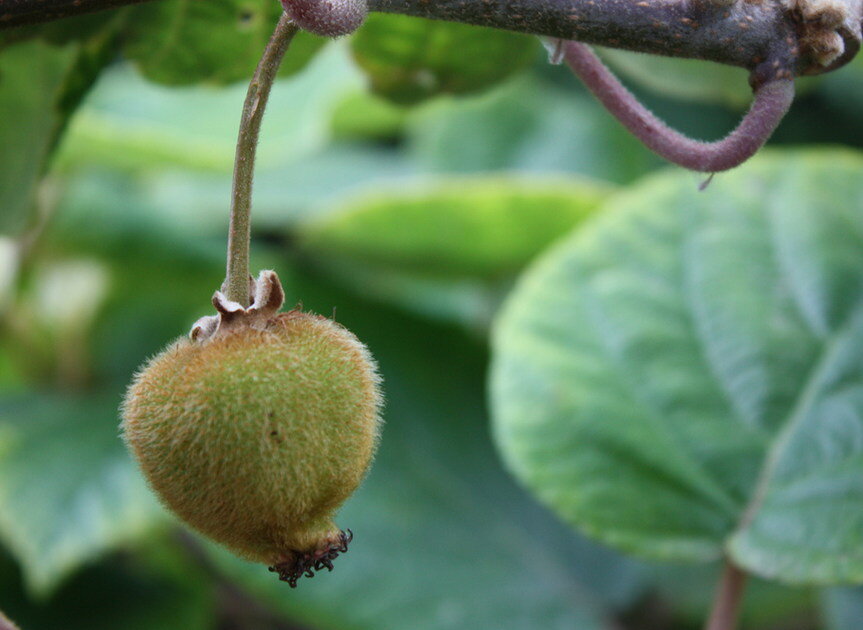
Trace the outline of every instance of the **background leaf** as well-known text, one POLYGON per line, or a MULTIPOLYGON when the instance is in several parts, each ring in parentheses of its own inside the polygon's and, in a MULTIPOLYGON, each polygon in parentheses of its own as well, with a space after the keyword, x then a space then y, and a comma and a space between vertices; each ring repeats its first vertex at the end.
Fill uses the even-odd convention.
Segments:
MULTIPOLYGON (((694 59, 657 56, 617 49, 603 48, 599 50, 603 59, 624 78, 655 93, 676 99, 705 103, 717 103, 739 111, 747 108, 752 100, 752 92, 748 80, 748 70, 694 59)), ((809 93, 820 85, 822 77, 801 77, 796 80, 795 90, 798 97, 809 93)))
POLYGON ((703 102, 721 103, 739 109, 746 108, 752 99, 752 92, 748 82, 748 70, 698 60, 664 57, 614 49, 602 48, 601 52, 602 58, 624 77, 658 93, 674 98, 703 102))
POLYGON ((587 94, 582 91, 574 77, 552 67, 554 81, 541 81, 534 77, 513 80, 485 94, 470 98, 437 100, 421 110, 409 121, 407 132, 412 152, 423 166, 432 172, 471 173, 497 170, 551 173, 574 172, 614 182, 627 182, 655 168, 661 162, 651 152, 630 140, 624 129, 587 94))
POLYGON ((510 468, 562 516, 591 535, 621 549, 656 558, 703 561, 718 557, 726 545, 736 563, 757 574, 790 582, 826 583, 863 581, 863 490, 858 482, 863 472, 863 366, 858 349, 863 339, 863 189, 858 185, 863 159, 843 152, 811 152, 761 159, 714 182, 710 195, 698 194, 692 176, 674 173, 654 178, 609 202, 587 229, 578 232, 525 275, 496 328, 492 387, 497 442, 510 468))
POLYGON ((304 246, 317 255, 329 259, 336 255, 357 262, 436 275, 477 276, 483 277, 513 274, 547 245, 593 212, 610 191, 610 187, 591 181, 544 181, 508 178, 474 178, 445 181, 418 190, 382 192, 353 201, 319 219, 305 223, 299 230, 304 246))
POLYGON ((40 39, 45 43, 49 43, 59 46, 64 46, 71 43, 80 43, 98 36, 106 30, 111 30, 116 26, 122 23, 125 17, 126 8, 111 9, 77 16, 71 16, 59 20, 36 25, 20 26, 0 31, 0 49, 15 43, 35 39, 40 39))
POLYGON ((536 58, 539 48, 535 38, 524 35, 455 23, 415 18, 398 15, 372 14, 352 39, 352 49, 359 66, 369 75, 373 91, 401 104, 416 103, 437 94, 464 94, 483 90, 522 69, 536 58))
POLYGON ((516 273, 548 244, 585 219, 612 190, 609 185, 583 178, 563 179, 465 177, 441 179, 408 189, 382 185, 373 193, 359 193, 297 225, 292 236, 305 256, 318 268, 350 290, 361 286, 362 295, 387 302, 437 320, 455 322, 484 338, 494 313, 510 288, 516 273))
MULTIPOLYGON (((129 20, 130 26, 125 53, 149 80, 171 85, 186 85, 202 82, 224 84, 250 78, 271 35, 282 9, 279 2, 268 0, 165 0, 155 3, 147 3, 134 8, 129 20)), ((281 75, 293 74, 303 68, 326 40, 303 32, 296 36, 280 70, 281 75)))
POLYGON ((88 567, 46 600, 34 601, 29 599, 18 574, 18 569, 6 555, 0 555, 0 606, 25 630, 155 630, 207 630, 214 627, 215 605, 212 585, 197 568, 186 562, 179 565, 176 553, 170 561, 176 566, 170 567, 162 558, 165 553, 152 544, 147 547, 148 561, 137 561, 128 556, 114 555, 102 563, 88 567))
POLYGON ((858 627, 863 616, 863 588, 836 587, 826 590, 823 597, 824 613, 827 630, 853 630, 858 627))
MULTIPOLYGON (((104 75, 97 91, 82 105, 81 115, 74 120, 59 159, 65 168, 95 166, 134 171, 170 171, 181 165, 192 171, 216 172, 230 178, 241 110, 247 86, 237 85, 217 90, 212 87, 196 86, 178 89, 150 83, 127 66, 118 65, 104 75)), ((330 138, 330 114, 344 96, 360 87, 361 75, 351 64, 345 47, 336 44, 329 47, 303 72, 288 80, 278 81, 273 88, 267 117, 262 125, 262 141, 258 158, 259 167, 264 169, 323 148, 330 138)))
POLYGON ((341 140, 376 140, 383 141, 397 139, 402 134, 409 110, 368 92, 360 91, 346 95, 337 105, 332 114, 331 125, 334 136, 341 140))
POLYGON ((64 86, 75 72, 80 50, 74 45, 59 48, 34 39, 5 48, 0 53, 0 124, 0 161, 4 166, 0 171, 0 233, 18 235, 28 224, 28 217, 33 209, 36 187, 42 176, 58 134, 70 112, 64 101, 64 86))
POLYGON ((21 564, 28 589, 42 596, 51 591, 72 571, 122 543, 132 540, 150 530, 160 520, 162 512, 131 461, 117 433, 119 395, 96 400, 76 398, 22 398, 4 401, 0 407, 0 536, 21 564))

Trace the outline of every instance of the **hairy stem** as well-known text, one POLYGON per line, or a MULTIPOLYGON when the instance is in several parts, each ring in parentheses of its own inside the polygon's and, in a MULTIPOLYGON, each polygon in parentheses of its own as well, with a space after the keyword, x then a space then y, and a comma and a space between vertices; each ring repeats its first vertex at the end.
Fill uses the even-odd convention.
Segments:
POLYGON ((739 610, 746 583, 747 574, 727 560, 726 560, 714 600, 713 609, 704 630, 736 630, 739 610))
POLYGON ((691 170, 712 173, 733 168, 748 159, 767 141, 786 113, 794 97, 794 84, 791 78, 774 79, 756 88, 753 104, 737 128, 722 140, 706 143, 692 139, 670 128, 640 103, 619 81, 587 45, 575 42, 561 42, 560 52, 564 60, 600 102, 632 133, 650 149, 665 159, 691 170))
POLYGON ((242 113, 235 156, 227 260, 227 271, 224 290, 228 299, 239 303, 246 308, 249 304, 249 287, 250 267, 249 263, 251 198, 252 194, 255 159, 260 129, 269 95, 282 59, 298 29, 287 15, 283 13, 257 67, 249 86, 242 113))

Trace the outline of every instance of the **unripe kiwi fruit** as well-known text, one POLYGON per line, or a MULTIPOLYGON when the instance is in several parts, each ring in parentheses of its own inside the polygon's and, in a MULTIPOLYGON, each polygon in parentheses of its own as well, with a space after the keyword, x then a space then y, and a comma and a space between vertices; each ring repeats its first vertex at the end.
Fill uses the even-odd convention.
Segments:
POLYGON ((363 23, 368 13, 367 0, 281 0, 284 10, 295 24, 305 30, 318 35, 329 37, 338 37, 352 33, 363 23))
POLYGON ((284 297, 274 272, 263 272, 253 287, 257 295, 248 310, 218 294, 213 298, 220 316, 198 320, 190 337, 177 340, 143 367, 129 388, 123 406, 122 434, 160 500, 193 528, 248 559, 266 563, 293 587, 299 577, 325 566, 332 570, 331 560, 346 549, 350 539, 332 522, 336 510, 354 491, 365 476, 379 436, 379 380, 374 362, 364 345, 346 328, 324 317, 299 311, 278 312, 284 297))

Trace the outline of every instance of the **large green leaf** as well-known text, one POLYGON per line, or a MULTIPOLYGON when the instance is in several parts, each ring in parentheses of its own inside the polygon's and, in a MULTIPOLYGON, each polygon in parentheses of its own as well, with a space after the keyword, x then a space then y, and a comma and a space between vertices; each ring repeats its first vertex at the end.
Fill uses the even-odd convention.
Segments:
POLYGON ((339 304, 338 318, 370 346, 382 369, 386 398, 386 423, 380 447, 369 478, 337 517, 338 524, 356 533, 349 552, 335 562, 335 571, 301 582, 293 592, 261 566, 243 562, 216 548, 210 548, 219 566, 252 593, 298 621, 320 628, 405 630, 564 628, 587 630, 607 627, 602 603, 618 605, 630 601, 637 583, 628 562, 573 535, 513 486, 497 462, 488 437, 481 393, 486 356, 482 346, 450 328, 428 325, 385 309, 372 309, 320 289, 322 284, 318 279, 300 292, 305 305, 326 313, 339 304))
POLYGON ((378 93, 398 103, 414 103, 438 94, 462 94, 483 90, 522 69, 536 57, 539 45, 534 38, 525 35, 449 22, 436 21, 396 15, 372 14, 351 41, 357 63, 370 75, 372 88, 378 93))
MULTIPOLYGON (((136 62, 143 73, 150 80, 173 85, 184 85, 202 82, 225 83, 250 79, 282 10, 280 3, 274 0, 165 0, 136 7, 130 18, 130 30, 125 51, 127 56, 136 62)), ((296 72, 304 66, 326 40, 303 32, 295 37, 280 71, 283 75, 296 72)))
POLYGON ((525 275, 496 327, 492 388, 497 442, 511 470, 569 522, 615 547, 654 558, 707 561, 726 551, 738 565, 761 575, 791 582, 827 583, 863 581, 863 309, 863 160, 856 154, 822 150, 764 157, 718 179, 702 194, 692 176, 677 171, 652 178, 608 203, 596 219, 546 256, 525 275))
POLYGON ((305 246, 317 255, 329 259, 339 257, 393 269, 445 275, 490 277, 514 273, 546 246, 593 212, 610 191, 609 186, 585 180, 550 180, 515 178, 474 178, 449 180, 409 192, 392 190, 364 197, 305 225, 300 232, 305 246))
POLYGON ((123 542, 132 540, 150 530, 162 513, 126 452, 117 432, 119 395, 96 400, 70 397, 29 396, 0 402, 0 536, 21 564, 28 587, 33 593, 44 594, 56 587, 69 573, 123 542))

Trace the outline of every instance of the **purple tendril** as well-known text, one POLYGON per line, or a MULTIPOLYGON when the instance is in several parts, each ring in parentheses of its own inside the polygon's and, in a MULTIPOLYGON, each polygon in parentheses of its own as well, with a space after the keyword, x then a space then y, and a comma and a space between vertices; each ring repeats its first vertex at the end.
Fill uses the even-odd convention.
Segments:
POLYGON ((650 149, 668 161, 695 171, 713 173, 734 168, 750 158, 770 137, 788 110, 794 97, 794 84, 792 79, 777 79, 767 82, 755 89, 753 103, 737 127, 724 139, 714 142, 704 142, 692 139, 670 128, 643 105, 628 91, 588 46, 579 42, 567 41, 559 47, 564 60, 606 109, 650 149))

